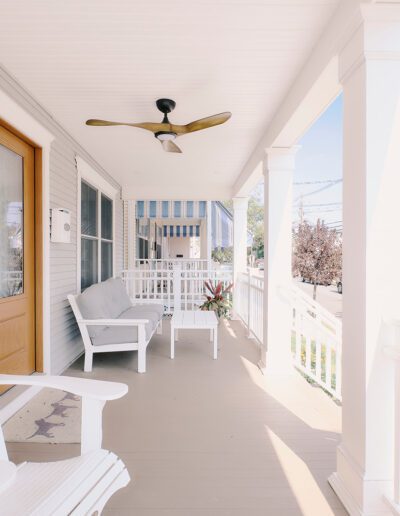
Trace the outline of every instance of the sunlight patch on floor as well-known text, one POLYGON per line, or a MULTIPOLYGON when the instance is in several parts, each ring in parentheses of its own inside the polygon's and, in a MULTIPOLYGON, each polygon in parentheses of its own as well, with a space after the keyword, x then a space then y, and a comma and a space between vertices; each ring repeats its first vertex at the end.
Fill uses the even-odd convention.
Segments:
POLYGON ((283 471, 302 512, 303 516, 329 516, 334 514, 308 467, 301 458, 299 458, 271 429, 266 428, 267 433, 283 471))

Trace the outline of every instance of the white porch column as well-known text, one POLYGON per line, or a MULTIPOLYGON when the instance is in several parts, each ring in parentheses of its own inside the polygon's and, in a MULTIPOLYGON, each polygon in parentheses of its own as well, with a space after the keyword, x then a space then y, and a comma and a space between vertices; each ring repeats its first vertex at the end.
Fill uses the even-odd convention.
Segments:
MULTIPOLYGON (((239 273, 246 271, 247 265, 247 219, 248 197, 235 197, 233 200, 233 283, 236 285, 239 273)), ((235 297, 235 291, 233 295, 234 310, 236 302, 235 297)))
POLYGON ((382 351, 385 340, 384 318, 395 311, 400 312, 400 233, 399 229, 400 211, 400 6, 374 4, 362 8, 358 28, 344 46, 340 58, 340 78, 343 86, 344 100, 343 283, 343 370, 342 374, 343 416, 342 440, 337 452, 337 472, 331 476, 330 483, 352 515, 388 515, 392 512, 384 502, 383 495, 392 491, 394 449, 393 444, 393 400, 394 390, 392 366, 382 351))
POLYGON ((211 271, 212 255, 212 216, 211 201, 207 201, 206 212, 206 247, 207 265, 207 269, 211 271))
POLYGON ((130 270, 135 268, 136 248, 136 201, 132 200, 128 200, 127 215, 127 268, 130 270))
POLYGON ((260 368, 274 374, 292 372, 291 343, 291 322, 292 315, 291 296, 292 274, 291 270, 292 250, 292 192, 293 174, 295 166, 295 157, 298 147, 289 148, 267 148, 263 164, 264 182, 264 271, 263 344, 261 350, 260 368))

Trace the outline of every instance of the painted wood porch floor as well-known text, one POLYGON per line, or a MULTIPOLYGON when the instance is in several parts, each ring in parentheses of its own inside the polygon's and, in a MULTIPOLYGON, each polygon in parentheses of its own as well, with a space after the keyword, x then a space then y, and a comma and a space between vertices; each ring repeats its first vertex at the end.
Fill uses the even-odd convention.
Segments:
MULTIPOLYGON (((94 369, 87 377, 125 382, 129 385, 129 393, 125 398, 107 404, 104 411, 104 447, 118 454, 127 466, 132 478, 131 484, 112 498, 106 508, 104 515, 125 516, 281 516, 305 515, 322 516, 347 514, 327 482, 328 475, 335 470, 335 452, 340 430, 340 408, 319 389, 311 386, 296 373, 289 379, 262 376, 257 367, 258 351, 254 343, 245 337, 245 331, 239 322, 233 321, 221 325, 219 336, 220 351, 218 361, 212 360, 212 346, 208 339, 208 332, 182 331, 175 350, 175 360, 169 360, 169 321, 165 321, 163 335, 153 337, 148 349, 148 373, 140 375, 136 372, 137 352, 95 356, 94 369)), ((24 443, 9 445, 11 459, 17 462, 24 460, 50 460, 77 454, 77 445, 37 445, 24 443)), ((81 359, 66 372, 74 376, 84 376, 81 359)))

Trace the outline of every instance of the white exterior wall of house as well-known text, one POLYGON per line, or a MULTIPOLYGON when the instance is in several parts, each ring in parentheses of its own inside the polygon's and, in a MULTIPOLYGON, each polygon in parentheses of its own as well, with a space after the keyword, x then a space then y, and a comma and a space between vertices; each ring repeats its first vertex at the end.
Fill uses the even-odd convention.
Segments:
MULTIPOLYGON (((76 161, 77 155, 82 158, 103 178, 119 191, 119 186, 85 151, 78 143, 73 140, 31 96, 4 71, 0 68, 0 94, 2 98, 0 105, 0 118, 31 140, 43 147, 39 138, 40 129, 50 135, 48 148, 44 149, 43 164, 48 170, 47 187, 45 183, 43 193, 45 210, 44 217, 45 237, 44 262, 44 364, 45 372, 55 374, 61 373, 83 352, 83 346, 75 320, 67 301, 67 294, 76 292, 78 281, 78 251, 77 228, 78 204, 78 175, 76 161), (67 244, 53 243, 49 241, 50 209, 58 207, 69 209, 71 213, 71 242, 67 244)), ((123 206, 119 193, 115 199, 114 274, 123 269, 123 206)))

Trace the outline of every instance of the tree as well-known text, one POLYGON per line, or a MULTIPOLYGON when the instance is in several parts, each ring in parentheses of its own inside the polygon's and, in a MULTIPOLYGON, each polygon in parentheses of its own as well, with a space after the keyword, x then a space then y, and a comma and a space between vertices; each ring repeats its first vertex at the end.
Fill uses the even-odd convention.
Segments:
POLYGON ((311 225, 306 221, 300 224, 296 233, 294 233, 293 264, 293 275, 299 275, 309 281, 314 285, 313 292, 313 299, 316 300, 317 286, 320 284, 330 285, 333 280, 341 275, 342 259, 342 251, 341 240, 336 230, 329 228, 318 220, 316 225, 311 225))

